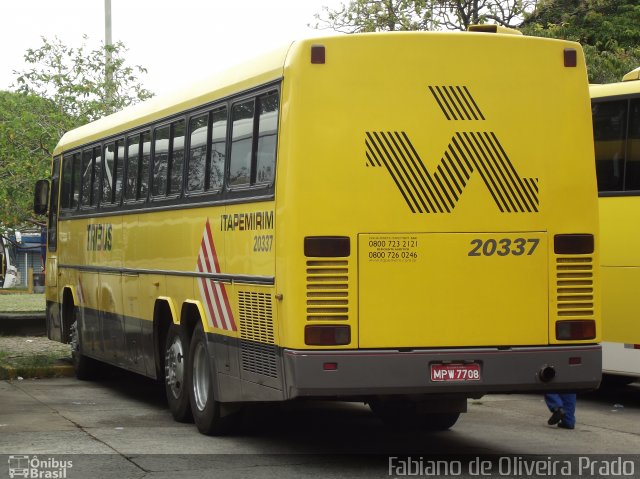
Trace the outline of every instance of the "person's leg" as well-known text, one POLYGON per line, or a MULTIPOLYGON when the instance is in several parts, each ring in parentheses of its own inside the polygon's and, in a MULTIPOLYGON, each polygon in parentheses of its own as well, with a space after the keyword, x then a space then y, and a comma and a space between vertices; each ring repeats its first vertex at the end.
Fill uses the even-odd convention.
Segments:
POLYGON ((545 402, 550 411, 553 412, 557 409, 563 407, 563 402, 560 394, 552 393, 546 393, 544 396, 545 402))
POLYGON ((556 424, 564 418, 563 402, 560 395, 555 393, 548 393, 544 395, 545 399, 545 402, 552 414, 548 421, 548 425, 552 425, 556 424))
POLYGON ((558 425, 561 427, 569 429, 574 429, 576 421, 575 417, 576 401, 576 393, 570 393, 568 394, 561 394, 560 397, 562 401, 563 406, 562 407, 564 411, 564 416, 558 425))

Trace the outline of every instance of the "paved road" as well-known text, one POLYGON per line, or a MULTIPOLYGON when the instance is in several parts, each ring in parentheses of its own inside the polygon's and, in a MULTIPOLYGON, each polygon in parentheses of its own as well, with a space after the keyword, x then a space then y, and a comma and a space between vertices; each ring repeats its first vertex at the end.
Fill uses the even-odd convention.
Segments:
MULTIPOLYGON (((92 456, 68 456, 75 462, 66 477, 190 477, 389 477, 389 455, 410 455, 418 457, 433 454, 472 457, 480 455, 511 455, 612 454, 640 454, 640 384, 578 396, 578 427, 571 432, 546 425, 548 415, 541 397, 536 395, 496 395, 469 402, 469 410, 450 431, 438 433, 403 432, 386 429, 362 404, 330 403, 298 403, 285 408, 270 408, 253 411, 242 432, 232 437, 214 438, 200 435, 192 424, 178 424, 172 420, 163 396, 163 388, 141 377, 119 372, 100 382, 82 382, 69 378, 0 382, 0 455, 0 478, 7 477, 8 455, 38 455, 39 459, 62 458, 69 454, 88 454, 92 456)), ((635 476, 640 478, 640 457, 635 457, 635 476)))

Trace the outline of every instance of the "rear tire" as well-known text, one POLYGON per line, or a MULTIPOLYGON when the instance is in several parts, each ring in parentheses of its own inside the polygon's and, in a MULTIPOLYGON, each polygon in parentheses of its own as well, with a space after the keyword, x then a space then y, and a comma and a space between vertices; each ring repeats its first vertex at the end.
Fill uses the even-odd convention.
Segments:
POLYGON ((77 379, 85 381, 95 379, 99 376, 100 363, 94 359, 83 355, 81 351, 81 335, 79 323, 77 319, 76 310, 75 306, 71 305, 66 309, 71 316, 68 324, 71 324, 69 335, 72 361, 75 373, 77 379))
POLYGON ((191 384, 189 391, 189 395, 194 421, 200 433, 213 436, 230 434, 237 427, 239 416, 237 412, 233 412, 227 415, 223 415, 224 405, 216 400, 213 374, 207 344, 207 340, 201 323, 198 323, 193 333, 191 340, 189 355, 190 374, 191 384))
POLYGON ((190 422, 192 418, 188 390, 189 392, 189 373, 188 350, 189 342, 187 336, 179 326, 172 324, 167 334, 165 352, 165 391, 170 410, 175 420, 179 422, 190 422))
POLYGON ((387 426, 394 429, 407 430, 440 431, 448 430, 456 423, 461 413, 456 412, 452 413, 427 413, 418 411, 418 404, 413 401, 397 398, 399 399, 377 400, 373 400, 368 404, 374 414, 380 418, 387 426))

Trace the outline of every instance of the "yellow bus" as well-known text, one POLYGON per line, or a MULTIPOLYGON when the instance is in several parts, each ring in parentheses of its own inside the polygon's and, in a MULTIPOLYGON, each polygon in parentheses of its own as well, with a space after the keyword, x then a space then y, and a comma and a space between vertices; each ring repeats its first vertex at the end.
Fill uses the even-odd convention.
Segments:
MULTIPOLYGON (((444 430, 455 423, 469 398, 496 392, 585 390, 597 387, 601 374, 598 259, 596 178, 583 158, 593 154, 587 81, 581 48, 574 43, 491 32, 367 34, 299 41, 175 95, 153 99, 65 134, 53 154, 46 269, 48 337, 72 344, 78 377, 89 377, 97 360, 165 381, 169 406, 176 420, 194 419, 200 432, 217 435, 230 430, 247 402, 323 398, 364 401, 385 420, 444 430)), ((36 191, 38 212, 46 205, 42 183, 36 191)))
POLYGON ((603 340, 603 372, 607 374, 609 379, 616 382, 631 382, 640 377, 640 317, 632 299, 637 295, 636 286, 640 284, 640 250, 634 241, 640 237, 640 224, 634 219, 633 212, 640 210, 640 67, 626 75, 620 83, 590 86, 600 209, 601 237, 603 340))

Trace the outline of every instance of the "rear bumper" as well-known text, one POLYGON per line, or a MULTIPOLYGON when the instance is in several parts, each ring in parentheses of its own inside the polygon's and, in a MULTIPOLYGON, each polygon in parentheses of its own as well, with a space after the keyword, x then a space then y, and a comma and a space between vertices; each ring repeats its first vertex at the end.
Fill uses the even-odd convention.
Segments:
POLYGON ((484 348, 400 351, 396 350, 308 351, 284 349, 283 354, 285 372, 286 396, 292 398, 301 396, 312 397, 336 396, 341 397, 375 395, 410 394, 466 394, 469 398, 491 393, 566 391, 576 392, 597 388, 601 378, 602 359, 600 345, 582 345, 576 346, 522 347, 508 349, 484 348), (432 381, 430 374, 431 364, 475 362, 480 365, 481 379, 472 381, 432 381), (555 378, 545 383, 540 377, 540 371, 548 365, 555 370, 555 378), (336 363, 336 370, 324 370, 325 363, 336 363))

